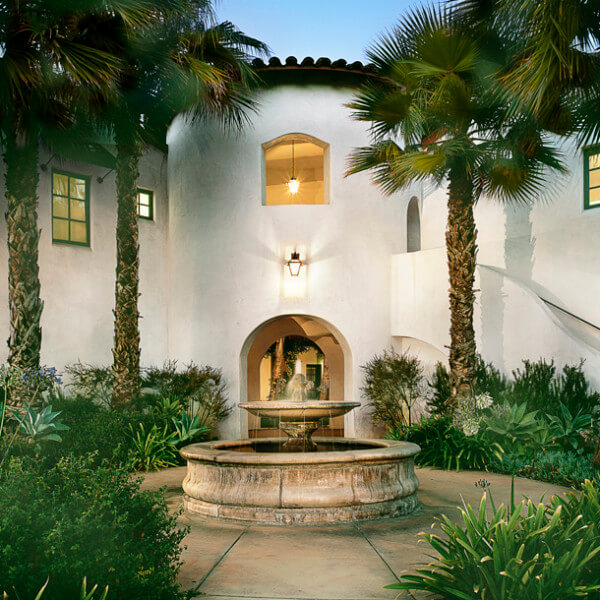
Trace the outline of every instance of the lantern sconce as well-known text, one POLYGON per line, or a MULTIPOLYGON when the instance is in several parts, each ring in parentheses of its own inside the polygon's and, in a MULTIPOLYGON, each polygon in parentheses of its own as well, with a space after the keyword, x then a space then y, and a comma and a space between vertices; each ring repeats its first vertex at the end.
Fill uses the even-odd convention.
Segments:
POLYGON ((298 277, 300 273, 301 268, 304 264, 300 258, 300 254, 296 251, 291 252, 291 258, 287 262, 291 277, 298 277))

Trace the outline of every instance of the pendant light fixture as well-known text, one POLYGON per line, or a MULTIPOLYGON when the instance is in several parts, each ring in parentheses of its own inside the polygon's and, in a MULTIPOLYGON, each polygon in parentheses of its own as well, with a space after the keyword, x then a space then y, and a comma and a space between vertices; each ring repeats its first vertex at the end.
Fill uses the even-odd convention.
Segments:
POLYGON ((291 195, 296 195, 298 192, 300 183, 295 175, 295 157, 294 140, 292 140, 292 176, 287 182, 288 189, 291 195))

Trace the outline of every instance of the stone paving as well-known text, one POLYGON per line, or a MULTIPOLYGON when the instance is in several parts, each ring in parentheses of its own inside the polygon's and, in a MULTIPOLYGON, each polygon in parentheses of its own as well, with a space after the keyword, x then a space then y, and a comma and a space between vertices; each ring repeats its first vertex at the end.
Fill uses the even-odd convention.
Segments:
MULTIPOLYGON (((184 588, 194 588, 198 599, 211 600, 392 600, 398 595, 395 591, 383 589, 385 585, 396 582, 401 574, 428 560, 429 546, 419 540, 419 533, 430 528, 436 517, 443 513, 453 518, 459 515, 458 507, 464 501, 478 507, 482 491, 473 485, 480 479, 487 479, 496 503, 508 502, 510 497, 510 476, 468 471, 458 473, 423 468, 415 470, 420 481, 419 497, 423 507, 409 517, 351 524, 291 527, 222 522, 185 514, 181 520, 192 528, 185 541, 187 548, 184 553, 180 580, 184 588)), ((166 485, 170 507, 181 507, 181 485, 186 469, 182 467, 146 475, 144 486, 154 488, 166 485)), ((566 492, 564 488, 517 477, 515 488, 516 500, 525 495, 536 501, 566 492)))

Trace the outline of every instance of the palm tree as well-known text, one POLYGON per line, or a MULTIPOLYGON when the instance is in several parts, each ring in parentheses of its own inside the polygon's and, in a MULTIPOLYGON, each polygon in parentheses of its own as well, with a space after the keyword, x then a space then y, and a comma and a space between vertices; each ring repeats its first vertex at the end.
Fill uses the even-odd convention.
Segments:
POLYGON ((495 31, 511 43, 513 55, 510 67, 502 78, 503 86, 511 92, 518 108, 526 107, 533 112, 547 129, 561 135, 579 133, 582 143, 600 135, 600 58, 597 53, 600 46, 600 4, 583 0, 498 0, 491 2, 484 0, 453 0, 451 3, 458 17, 473 27, 495 31))
POLYGON ((40 323, 43 305, 40 295, 38 256, 39 231, 37 220, 38 153, 40 138, 51 145, 73 122, 76 108, 109 92, 120 59, 101 48, 109 27, 104 27, 117 14, 128 20, 135 20, 145 9, 143 0, 87 0, 77 3, 60 0, 28 0, 20 2, 4 2, 0 8, 0 137, 5 165, 6 190, 10 326, 9 345, 9 364, 25 369, 38 369, 42 335, 40 323), (90 26, 93 20, 98 26, 90 26))
POLYGON ((249 88, 255 78, 250 66, 251 52, 266 53, 264 44, 243 34, 230 23, 213 24, 212 2, 206 0, 171 0, 152 13, 152 18, 141 26, 123 27, 123 67, 118 87, 119 97, 106 112, 116 145, 117 224, 116 233, 117 256, 116 271, 113 370, 114 378, 113 405, 126 406, 136 399, 139 392, 140 347, 138 297, 139 293, 139 254, 137 208, 138 163, 146 142, 164 145, 164 134, 171 119, 179 113, 188 111, 194 118, 219 117, 224 123, 240 126, 245 122, 245 110, 254 106, 249 97, 249 88))
POLYGON ((450 348, 449 357, 452 385, 451 403, 456 404, 460 396, 471 395, 477 355, 473 324, 474 284, 477 248, 477 232, 473 211, 474 205, 481 196, 493 197, 503 201, 529 202, 543 186, 548 171, 563 171, 558 154, 548 143, 533 114, 524 110, 514 110, 514 98, 498 87, 496 74, 504 74, 506 57, 512 56, 500 36, 492 41, 465 30, 447 9, 422 8, 410 13, 388 34, 383 37, 367 52, 380 78, 363 86, 351 104, 354 118, 371 124, 372 146, 356 149, 350 159, 348 174, 372 169, 374 180, 388 195, 419 181, 447 182, 448 215, 446 241, 449 278, 450 323, 450 348))

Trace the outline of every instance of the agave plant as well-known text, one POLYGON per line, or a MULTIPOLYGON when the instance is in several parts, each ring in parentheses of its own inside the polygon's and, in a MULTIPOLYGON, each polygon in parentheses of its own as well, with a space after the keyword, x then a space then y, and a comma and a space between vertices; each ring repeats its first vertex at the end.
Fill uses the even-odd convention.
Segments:
POLYGON ((551 433, 556 443, 579 454, 585 453, 585 439, 581 432, 592 429, 592 415, 579 410, 574 416, 565 405, 561 403, 559 415, 548 415, 551 433))
POLYGON ((172 422, 175 428, 177 437, 177 444, 192 440, 202 435, 206 435, 212 428, 200 423, 200 416, 197 414, 192 417, 186 412, 182 411, 179 417, 172 417, 172 422))
POLYGON ((61 442, 62 439, 58 432, 68 430, 71 428, 57 420, 62 411, 52 411, 52 406, 48 405, 41 410, 37 411, 26 404, 23 413, 17 410, 11 410, 14 417, 19 420, 18 432, 26 438, 31 443, 39 443, 49 441, 61 442))

